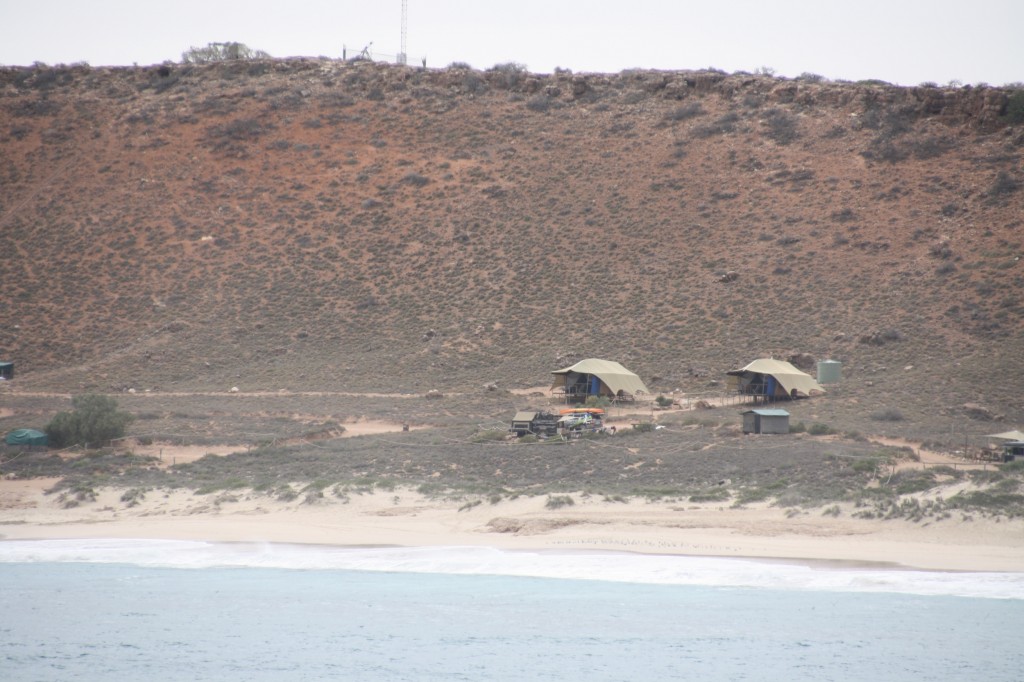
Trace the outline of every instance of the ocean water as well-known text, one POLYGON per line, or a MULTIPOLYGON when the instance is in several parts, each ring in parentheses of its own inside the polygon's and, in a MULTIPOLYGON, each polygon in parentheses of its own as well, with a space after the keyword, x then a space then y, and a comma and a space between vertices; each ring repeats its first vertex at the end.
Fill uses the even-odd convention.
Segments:
POLYGON ((506 552, 485 548, 352 548, 161 541, 0 541, 0 680, 730 680, 1013 681, 1024 679, 1024 574, 930 572, 670 556, 572 552, 506 552))

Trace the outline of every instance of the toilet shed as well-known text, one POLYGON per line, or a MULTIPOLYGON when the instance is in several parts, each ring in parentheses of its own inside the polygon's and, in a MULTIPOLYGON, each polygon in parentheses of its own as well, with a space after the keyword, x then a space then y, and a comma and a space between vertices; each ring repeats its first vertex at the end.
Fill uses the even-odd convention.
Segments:
POLYGON ((759 434, 789 434, 789 412, 782 409, 751 409, 741 413, 743 418, 743 432, 759 434))

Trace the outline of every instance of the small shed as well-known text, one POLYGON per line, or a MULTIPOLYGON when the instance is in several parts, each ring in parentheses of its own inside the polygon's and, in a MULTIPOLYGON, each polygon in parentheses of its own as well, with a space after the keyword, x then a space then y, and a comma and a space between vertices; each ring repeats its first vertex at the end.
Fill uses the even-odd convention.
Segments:
POLYGON ((9 361, 0 361, 0 379, 5 380, 10 380, 14 378, 14 363, 9 361))
POLYGON ((751 409, 741 413, 743 417, 743 432, 761 434, 789 434, 789 412, 782 409, 751 409))

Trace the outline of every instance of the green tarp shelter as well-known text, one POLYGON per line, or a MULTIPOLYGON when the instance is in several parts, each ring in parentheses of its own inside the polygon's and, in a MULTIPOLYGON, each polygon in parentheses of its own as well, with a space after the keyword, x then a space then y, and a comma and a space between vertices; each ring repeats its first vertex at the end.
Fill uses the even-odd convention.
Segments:
POLYGON ((17 429, 7 434, 4 442, 8 445, 13 445, 46 446, 48 443, 48 438, 46 434, 33 429, 17 429))

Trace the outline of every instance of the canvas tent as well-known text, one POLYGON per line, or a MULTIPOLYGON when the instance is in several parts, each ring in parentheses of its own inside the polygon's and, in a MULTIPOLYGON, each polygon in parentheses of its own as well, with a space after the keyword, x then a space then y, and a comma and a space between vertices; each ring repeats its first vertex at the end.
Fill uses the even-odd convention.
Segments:
POLYGON ((570 367, 555 371, 552 391, 564 393, 567 398, 577 397, 584 399, 589 396, 602 396, 614 398, 635 398, 639 394, 650 394, 649 390, 638 376, 617 362, 592 358, 578 362, 570 367))
POLYGON ((8 445, 46 446, 48 443, 48 438, 46 434, 33 429, 17 429, 7 434, 4 442, 8 445))
POLYGON ((742 394, 762 397, 767 400, 802 397, 807 397, 817 392, 824 393, 825 389, 812 377, 798 369, 789 362, 767 358, 763 358, 754 361, 741 369, 727 372, 730 387, 742 394))
POLYGON ((997 439, 1011 441, 1024 441, 1024 432, 1017 430, 1013 430, 996 434, 990 434, 986 437, 997 439))
POLYGON ((1019 460, 1024 460, 1024 441, 1005 441, 1003 444, 1003 453, 1002 458, 1003 462, 1013 462, 1019 460))

